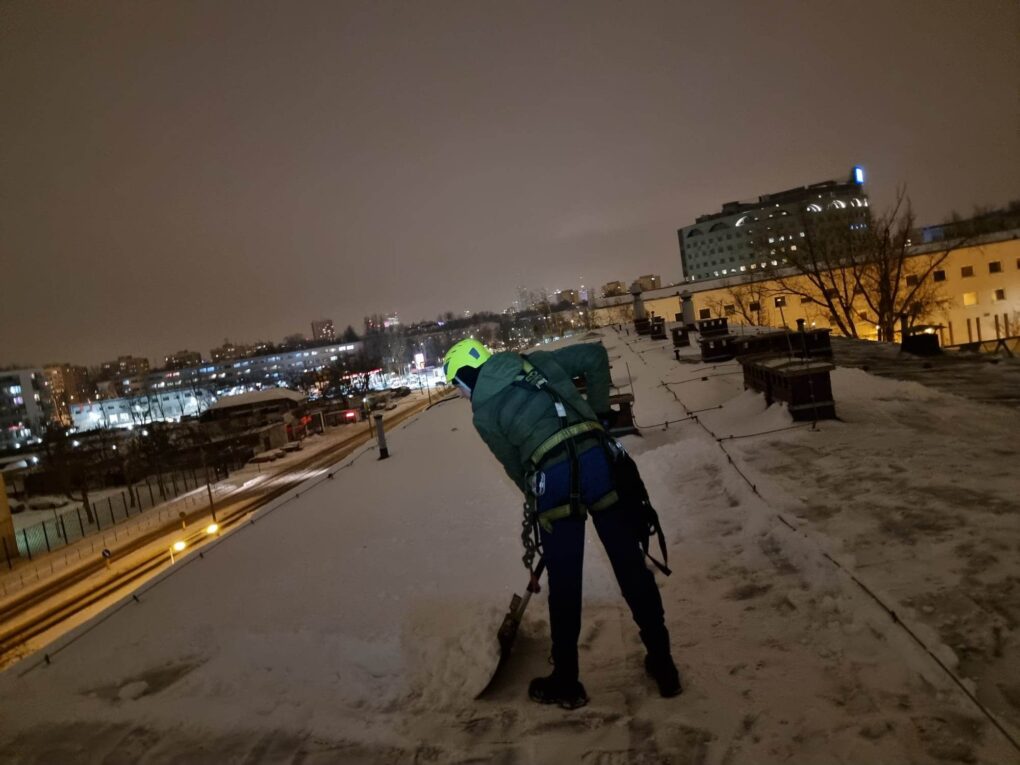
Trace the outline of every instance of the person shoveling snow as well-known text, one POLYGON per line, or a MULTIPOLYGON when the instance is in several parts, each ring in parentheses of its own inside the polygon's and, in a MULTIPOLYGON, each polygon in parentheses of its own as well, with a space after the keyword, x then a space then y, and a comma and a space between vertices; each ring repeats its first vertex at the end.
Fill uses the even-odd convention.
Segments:
POLYGON ((549 606, 554 670, 549 676, 532 679, 529 688, 530 699, 571 709, 583 706, 590 700, 579 678, 577 645, 581 626, 582 573, 585 520, 589 511, 647 651, 645 666, 664 698, 678 695, 683 690, 671 653, 661 598, 652 573, 644 563, 650 533, 662 534, 633 461, 605 431, 604 425, 613 416, 609 404, 610 372, 607 352, 601 344, 581 344, 549 352, 491 354, 479 341, 470 338, 453 345, 444 358, 445 379, 471 401, 474 427, 525 497, 525 564, 531 572, 536 552, 541 554, 549 573, 549 606), (583 376, 587 387, 587 400, 580 395, 571 379, 583 376))

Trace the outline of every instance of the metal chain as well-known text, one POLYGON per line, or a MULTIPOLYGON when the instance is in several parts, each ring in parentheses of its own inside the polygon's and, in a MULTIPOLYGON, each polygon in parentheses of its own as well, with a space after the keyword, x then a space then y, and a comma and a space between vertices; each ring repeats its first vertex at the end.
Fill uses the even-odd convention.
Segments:
POLYGON ((535 556, 544 554, 538 530, 537 513, 529 508, 529 504, 526 500, 523 506, 523 514, 521 540, 524 548, 523 562, 528 571, 532 573, 535 556))

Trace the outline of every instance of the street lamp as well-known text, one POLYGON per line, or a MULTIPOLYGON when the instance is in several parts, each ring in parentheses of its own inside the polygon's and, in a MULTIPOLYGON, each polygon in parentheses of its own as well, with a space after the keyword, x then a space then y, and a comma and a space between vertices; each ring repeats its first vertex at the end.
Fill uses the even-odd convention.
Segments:
POLYGON ((180 553, 186 548, 187 544, 184 540, 178 540, 169 548, 170 554, 170 560, 171 564, 175 564, 175 559, 174 552, 180 553))

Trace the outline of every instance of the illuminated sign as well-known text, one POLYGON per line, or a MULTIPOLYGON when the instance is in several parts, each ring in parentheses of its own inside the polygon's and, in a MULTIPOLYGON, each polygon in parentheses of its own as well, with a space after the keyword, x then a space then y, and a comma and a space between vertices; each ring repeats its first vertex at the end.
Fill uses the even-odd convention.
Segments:
POLYGON ((860 166, 854 166, 853 171, 853 178, 855 183, 860 184, 864 184, 864 169, 860 166))

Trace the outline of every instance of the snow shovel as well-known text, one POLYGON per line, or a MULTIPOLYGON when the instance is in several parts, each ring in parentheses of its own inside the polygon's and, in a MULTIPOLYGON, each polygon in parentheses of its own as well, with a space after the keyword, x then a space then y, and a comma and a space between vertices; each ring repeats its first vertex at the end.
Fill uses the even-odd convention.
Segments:
POLYGON ((477 694, 476 698, 482 698, 493 685, 500 674, 510 655, 523 616, 532 594, 540 591, 540 585, 539 581, 545 568, 544 558, 540 558, 538 564, 532 573, 524 595, 513 594, 508 610, 497 633, 500 650, 500 657, 492 676, 486 686, 477 694))

